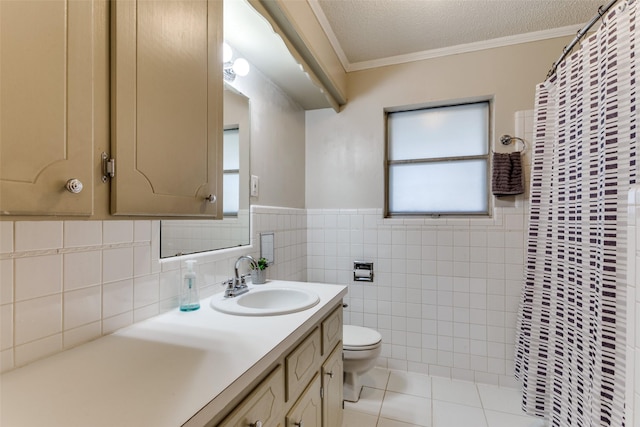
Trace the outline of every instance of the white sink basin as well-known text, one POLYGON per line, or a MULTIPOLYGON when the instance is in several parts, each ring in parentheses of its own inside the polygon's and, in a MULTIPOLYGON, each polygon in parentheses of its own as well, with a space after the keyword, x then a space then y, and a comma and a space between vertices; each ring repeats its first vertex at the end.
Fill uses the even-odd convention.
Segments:
POLYGON ((214 296, 211 300, 210 306, 218 311, 229 314, 247 316, 265 316, 287 314, 305 310, 314 306, 320 301, 319 295, 306 290, 291 288, 268 288, 262 289, 252 288, 249 292, 233 298, 225 298, 221 295, 214 296))

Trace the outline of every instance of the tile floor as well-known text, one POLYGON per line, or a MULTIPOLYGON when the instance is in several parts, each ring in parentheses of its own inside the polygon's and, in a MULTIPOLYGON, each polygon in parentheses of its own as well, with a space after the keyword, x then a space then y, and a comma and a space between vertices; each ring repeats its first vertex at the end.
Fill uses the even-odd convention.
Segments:
POLYGON ((544 422, 537 418, 527 416, 520 410, 520 393, 516 389, 429 376, 419 374, 375 368, 364 376, 363 381, 364 386, 360 399, 357 403, 345 402, 343 427, 545 427, 544 422))

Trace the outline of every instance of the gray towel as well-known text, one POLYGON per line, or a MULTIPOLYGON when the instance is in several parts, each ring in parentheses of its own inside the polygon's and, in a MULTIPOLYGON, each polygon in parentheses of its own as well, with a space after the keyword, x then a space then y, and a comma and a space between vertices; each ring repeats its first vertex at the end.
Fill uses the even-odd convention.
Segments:
POLYGON ((523 177, 522 170, 522 165, 520 152, 514 152, 510 153, 493 153, 492 193, 496 196, 500 196, 515 195, 524 193, 523 177))

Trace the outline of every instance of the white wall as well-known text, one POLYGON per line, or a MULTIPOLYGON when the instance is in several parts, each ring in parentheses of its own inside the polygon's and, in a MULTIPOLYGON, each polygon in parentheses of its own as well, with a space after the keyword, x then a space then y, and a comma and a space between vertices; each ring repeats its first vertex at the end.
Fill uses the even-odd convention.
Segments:
MULTIPOLYGON (((349 285, 348 304, 345 317, 348 322, 378 329, 383 335, 383 352, 378 364, 392 368, 499 384, 513 384, 513 348, 524 261, 527 195, 494 200, 491 218, 383 219, 384 192, 385 108, 484 99, 492 99, 492 144, 495 151, 514 150, 499 143, 501 134, 515 135, 531 141, 532 115, 515 113, 533 108, 536 83, 541 82, 567 40, 555 39, 357 72, 349 74, 349 103, 339 114, 327 109, 306 113, 306 203, 309 217, 308 250, 308 278, 313 281, 345 283, 349 285), (351 278, 352 261, 373 260, 377 278, 373 284, 354 283, 351 278)), ((530 149, 524 161, 529 162, 530 149)))
POLYGON ((514 134, 514 115, 516 111, 534 109, 535 85, 543 81, 549 68, 567 41, 563 38, 523 44, 356 72, 349 74, 349 102, 339 114, 327 109, 306 112, 306 207, 310 209, 339 208, 382 208, 384 203, 384 167, 385 127, 384 108, 427 104, 434 104, 479 99, 492 99, 493 141, 496 151, 503 150, 498 138, 503 134, 514 134))
POLYGON ((251 111, 251 174, 260 177, 260 196, 251 198, 251 203, 267 206, 283 206, 297 208, 304 208, 305 198, 305 114, 303 109, 256 69, 252 69, 246 77, 238 78, 231 85, 248 97, 251 111))

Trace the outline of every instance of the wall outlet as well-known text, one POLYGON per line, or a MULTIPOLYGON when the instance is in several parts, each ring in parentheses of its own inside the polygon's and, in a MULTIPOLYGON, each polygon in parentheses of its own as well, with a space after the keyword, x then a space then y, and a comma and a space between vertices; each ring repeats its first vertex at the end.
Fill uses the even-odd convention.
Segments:
POLYGON ((253 197, 258 197, 259 193, 259 177, 254 175, 251 175, 250 184, 250 195, 253 197))

